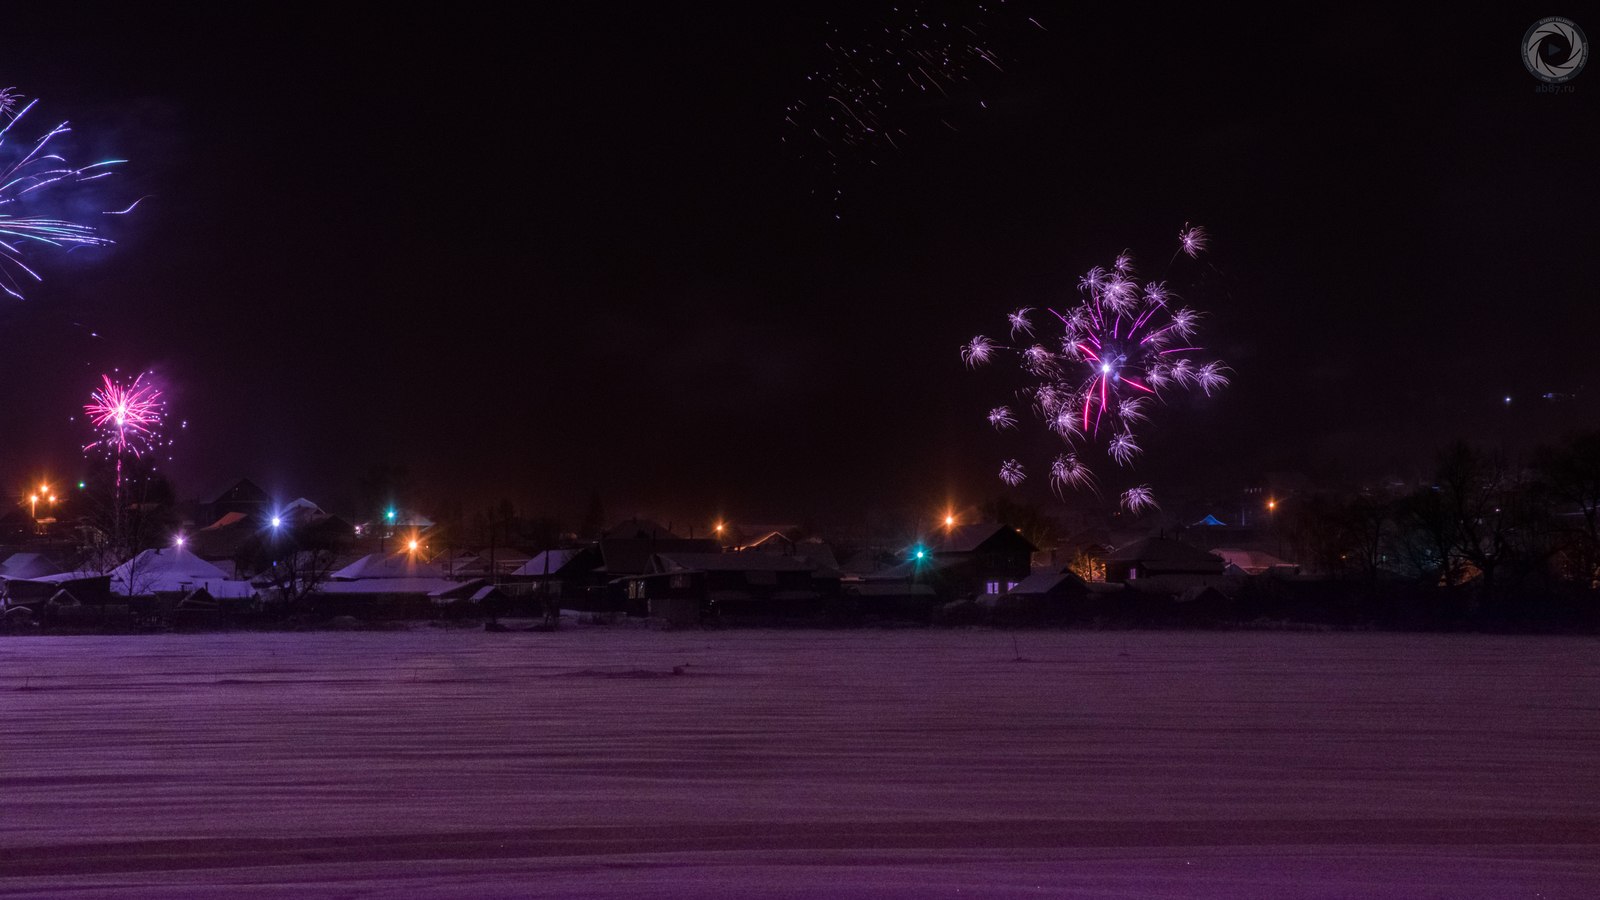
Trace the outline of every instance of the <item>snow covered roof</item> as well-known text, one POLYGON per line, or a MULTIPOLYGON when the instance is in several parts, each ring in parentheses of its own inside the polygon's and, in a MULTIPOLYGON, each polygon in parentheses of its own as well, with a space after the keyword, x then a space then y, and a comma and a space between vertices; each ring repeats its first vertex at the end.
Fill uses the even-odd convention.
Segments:
POLYGON ((23 579, 33 579, 41 576, 57 574, 61 572, 61 568, 40 554, 34 553, 16 553, 6 559, 0 566, 0 578, 23 579))
POLYGON ((333 573, 330 577, 333 581, 409 578, 442 578, 443 573, 440 567, 418 560, 414 555, 402 551, 388 555, 374 553, 363 557, 352 564, 333 573))
POLYGON ((257 591, 246 581, 230 581, 226 572, 184 549, 167 548, 163 549, 148 549, 110 572, 110 588, 114 594, 125 596, 142 596, 169 591, 193 591, 203 588, 214 597, 252 597, 257 591))
POLYGON ((204 584, 226 581, 227 573, 184 548, 164 548, 144 551, 111 572, 111 588, 114 593, 125 595, 145 595, 158 592, 191 590, 204 584))

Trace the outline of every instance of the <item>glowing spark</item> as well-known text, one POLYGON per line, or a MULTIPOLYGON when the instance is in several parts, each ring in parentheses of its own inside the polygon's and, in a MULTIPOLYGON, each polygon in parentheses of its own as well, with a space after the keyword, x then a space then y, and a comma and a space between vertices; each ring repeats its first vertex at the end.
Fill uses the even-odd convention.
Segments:
POLYGON ((1211 362, 1200 366, 1196 373, 1195 379, 1204 392, 1209 396, 1214 389, 1219 389, 1229 383, 1229 379, 1222 373, 1227 370, 1219 362, 1211 362))
POLYGON ((1021 308, 1007 316, 1010 323, 1012 336, 1015 337, 1019 331, 1031 336, 1033 332, 1031 324, 1028 318, 1028 314, 1034 311, 1030 308, 1021 308))
POLYGON ((1000 406, 991 410, 988 415, 988 421, 997 429, 1015 428, 1016 420, 1007 406, 1000 406))
POLYGON ((1055 367, 1052 354, 1044 347, 1036 344, 1024 351, 1023 356, 1024 362, 1029 371, 1036 375, 1043 375, 1053 371, 1055 367))
POLYGON ((1060 454, 1052 465, 1051 476, 1053 482, 1058 489, 1062 486, 1081 488, 1092 486, 1094 479, 1091 470, 1079 460, 1076 454, 1060 454))
POLYGON ((1203 228, 1199 226, 1189 228, 1186 223, 1185 229, 1180 231, 1179 238, 1181 250, 1192 258, 1196 258, 1200 252, 1206 248, 1208 240, 1203 228))
POLYGON ((1027 477, 1021 463, 1015 459, 1003 463, 1000 474, 1001 480, 1014 487, 1022 482, 1027 477))
POLYGON ((1121 465, 1125 466, 1131 464, 1132 458, 1143 451, 1138 446, 1133 435, 1127 432, 1117 433, 1111 440, 1108 449, 1108 454, 1121 465))
POLYGON ((1160 508, 1154 499, 1154 495, 1147 484, 1127 489, 1121 496, 1121 505, 1136 515, 1147 509, 1152 508, 1156 509, 1160 508))
POLYGON ((988 362, 996 348, 990 340, 982 335, 978 335, 973 338, 971 342, 962 349, 962 358, 969 367, 974 367, 988 362))

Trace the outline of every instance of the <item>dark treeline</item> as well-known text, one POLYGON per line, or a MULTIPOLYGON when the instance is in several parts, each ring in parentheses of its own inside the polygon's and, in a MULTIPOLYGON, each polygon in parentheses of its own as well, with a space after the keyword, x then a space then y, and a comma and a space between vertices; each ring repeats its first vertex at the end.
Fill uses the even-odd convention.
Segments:
POLYGON ((1290 501, 1283 517, 1283 537, 1307 569, 1340 589, 1348 614, 1379 624, 1407 627, 1587 628, 1600 624, 1600 431, 1576 434, 1521 459, 1459 440, 1439 452, 1429 475, 1410 485, 1393 484, 1341 495, 1315 494, 1290 501))

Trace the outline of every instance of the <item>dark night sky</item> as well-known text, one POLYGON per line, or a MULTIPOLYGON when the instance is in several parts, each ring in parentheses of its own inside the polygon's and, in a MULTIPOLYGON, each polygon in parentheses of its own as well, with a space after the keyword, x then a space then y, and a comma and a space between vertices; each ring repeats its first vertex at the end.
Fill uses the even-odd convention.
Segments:
POLYGON ((1518 442, 1596 423, 1600 167, 1600 69, 1577 76, 1572 94, 1539 95, 1517 52, 1525 29, 1552 10, 1521 4, 1454 18, 1327 12, 1264 17, 1199 9, 1089 12, 1030 7, 1048 31, 1014 31, 1008 73, 980 85, 989 111, 959 119, 960 130, 914 129, 903 152, 829 180, 797 159, 782 120, 835 26, 860 29, 889 8, 731 6, 640 15, 592 5, 515 21, 487 11, 437 17, 238 16, 23 14, 0 35, 0 82, 42 99, 37 121, 72 119, 79 148, 130 157, 119 192, 156 195, 115 227, 116 248, 47 262, 45 284, 0 305, 0 475, 8 486, 79 467, 85 426, 69 421, 102 370, 153 367, 169 390, 174 420, 187 420, 168 470, 184 496, 198 496, 246 473, 289 498, 305 494, 337 507, 373 463, 407 464, 427 493, 574 514, 597 487, 613 513, 789 519, 946 496, 965 504, 999 492, 998 460, 1049 452, 1047 435, 999 440, 981 420, 1009 384, 996 372, 965 372, 956 349, 975 332, 999 333, 1006 310, 1064 301, 1080 273, 1126 247, 1160 262, 1187 220, 1213 233, 1205 341, 1235 369, 1235 385, 1213 401, 1176 403, 1153 427, 1142 473, 1156 483, 1235 486, 1265 469, 1360 475, 1404 468, 1453 435, 1518 442), (1544 391, 1579 392, 1572 404, 1535 402, 1544 391))

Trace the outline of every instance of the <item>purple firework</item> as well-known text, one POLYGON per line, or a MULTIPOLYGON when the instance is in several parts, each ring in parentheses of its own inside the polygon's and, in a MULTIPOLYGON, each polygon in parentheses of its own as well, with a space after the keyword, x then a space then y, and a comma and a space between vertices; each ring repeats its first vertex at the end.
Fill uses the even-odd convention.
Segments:
MULTIPOLYGON (((1120 466, 1132 466, 1141 451, 1133 426, 1148 420, 1150 408, 1172 390, 1198 390, 1208 395, 1229 384, 1228 370, 1219 360, 1197 361, 1194 357, 1205 352, 1194 341, 1201 313, 1192 309, 1172 307, 1178 298, 1165 281, 1140 282, 1131 252, 1119 253, 1109 269, 1094 267, 1078 281, 1083 300, 1070 308, 1048 310, 1061 329, 1055 336, 1039 334, 1039 341, 1006 346, 979 334, 962 348, 962 358, 970 368, 986 364, 1002 354, 1010 354, 1033 383, 1021 391, 1047 428, 1070 445, 1104 440, 1104 453, 1120 466)), ((1054 487, 1093 487, 1094 477, 1078 451, 1058 457, 1051 470, 1054 487)), ((1007 315, 1012 337, 1033 336, 1040 326, 1029 317, 1035 311, 1025 307, 1007 315)), ((1186 226, 1179 234, 1179 252, 1194 257, 1207 246, 1203 228, 1186 226)), ((1147 485, 1123 494, 1123 504, 1135 513, 1157 506, 1147 485)), ((1022 465, 1013 459, 1002 468, 1001 479, 1014 486, 1023 479, 1022 465)), ((1010 427, 1014 421, 1009 407, 996 407, 987 418, 998 428, 1010 427)))

